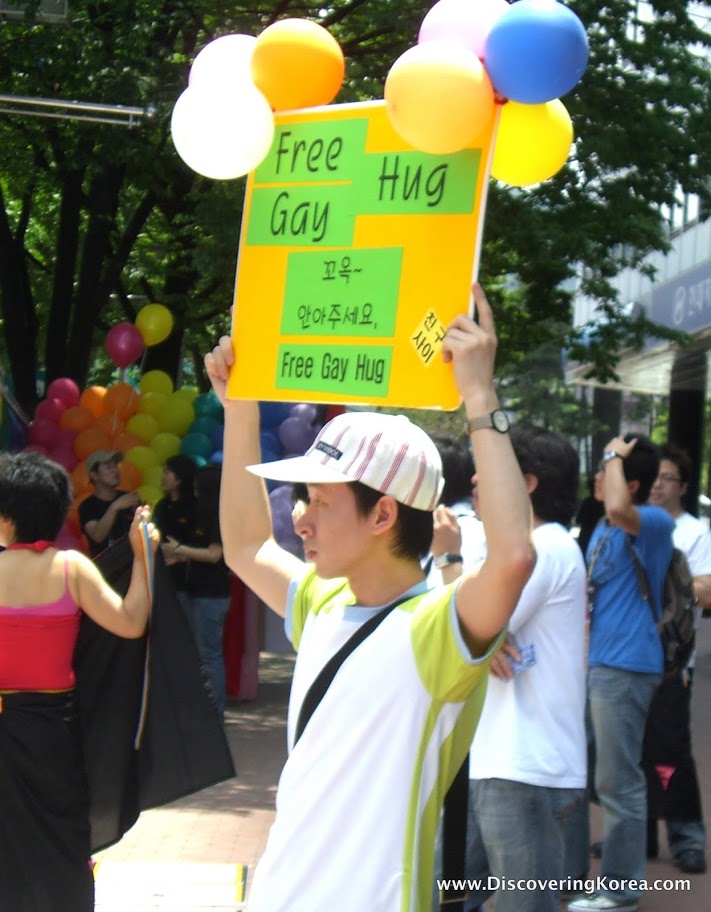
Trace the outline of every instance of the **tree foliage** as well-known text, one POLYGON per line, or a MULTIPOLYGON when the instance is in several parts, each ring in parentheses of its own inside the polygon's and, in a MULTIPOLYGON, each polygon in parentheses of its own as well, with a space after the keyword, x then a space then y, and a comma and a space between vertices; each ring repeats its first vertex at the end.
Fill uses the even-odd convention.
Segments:
MULTIPOLYGON (((210 339, 227 325, 240 225, 243 182, 212 182, 195 175, 178 159, 169 137, 170 110, 186 83, 189 62, 209 39, 230 32, 257 33, 285 15, 312 18, 327 26, 343 45, 349 66, 340 101, 380 97, 386 72, 400 53, 414 42, 428 3, 421 0, 333 0, 327 5, 279 0, 231 4, 228 10, 213 0, 71 0, 66 24, 43 24, 34 18, 37 2, 31 1, 24 21, 4 22, 0 36, 0 76, 6 94, 154 108, 154 118, 132 129, 103 124, 0 115, 0 298, 5 355, 19 399, 29 410, 36 400, 36 376, 42 366, 47 379, 66 374, 85 384, 109 326, 132 317, 144 301, 157 299, 171 308, 178 328, 167 351, 150 354, 175 370, 186 353, 196 362, 210 339)), ((493 185, 489 200, 482 275, 497 308, 502 366, 515 366, 528 351, 554 337, 554 327, 570 322, 570 276, 580 268, 584 291, 599 299, 606 319, 598 328, 595 356, 600 376, 610 376, 618 349, 647 328, 641 322, 631 328, 621 313, 610 280, 623 265, 638 265, 650 250, 663 249, 668 240, 660 206, 672 204, 677 187, 700 194, 708 208, 711 140, 709 68, 697 50, 708 40, 682 0, 654 1, 655 21, 642 22, 634 0, 576 0, 572 4, 589 30, 592 61, 580 87, 565 100, 577 128, 575 156, 557 178, 529 191, 493 185)))

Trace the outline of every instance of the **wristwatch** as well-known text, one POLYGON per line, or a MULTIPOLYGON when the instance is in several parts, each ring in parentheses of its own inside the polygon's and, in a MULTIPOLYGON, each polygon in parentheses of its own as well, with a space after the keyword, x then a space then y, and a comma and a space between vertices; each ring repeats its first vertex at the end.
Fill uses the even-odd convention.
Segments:
POLYGON ((509 420, 505 412, 501 409, 496 409, 489 414, 467 419, 467 431, 470 433, 480 429, 491 428, 502 434, 508 432, 510 425, 509 420))
POLYGON ((436 569, 441 570, 450 565, 458 563, 463 563, 463 558, 461 554, 455 554, 447 552, 433 557, 433 565, 436 569))
POLYGON ((613 450, 608 450, 603 453, 602 460, 601 460, 603 464, 608 462, 613 459, 618 458, 622 459, 623 458, 620 454, 613 450))

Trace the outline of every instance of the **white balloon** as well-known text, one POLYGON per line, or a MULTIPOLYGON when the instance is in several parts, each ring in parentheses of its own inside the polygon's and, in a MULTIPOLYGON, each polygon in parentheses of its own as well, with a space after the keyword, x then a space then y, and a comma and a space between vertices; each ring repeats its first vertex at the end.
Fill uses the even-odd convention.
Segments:
POLYGON ((205 45, 196 57, 190 70, 188 84, 191 86, 208 81, 214 86, 226 88, 231 87, 241 87, 245 80, 253 85, 250 68, 252 55, 257 38, 243 34, 230 34, 216 39, 205 45))
POLYGON ((233 179, 244 175, 258 166, 266 156, 272 143, 275 126, 273 113, 265 96, 254 87, 237 92, 220 89, 208 82, 189 86, 178 99, 174 107, 171 120, 171 132, 176 151, 187 165, 201 175, 215 179, 233 179))

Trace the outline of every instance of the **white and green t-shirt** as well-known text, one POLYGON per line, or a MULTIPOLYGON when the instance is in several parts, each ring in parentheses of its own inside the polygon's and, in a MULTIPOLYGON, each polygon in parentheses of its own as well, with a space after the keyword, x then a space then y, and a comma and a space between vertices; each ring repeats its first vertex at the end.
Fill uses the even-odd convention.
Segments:
POLYGON ((380 609, 357 606, 345 580, 320 580, 312 571, 292 586, 287 611, 287 632, 298 652, 289 706, 288 733, 290 752, 279 783, 276 816, 265 852, 255 873, 249 904, 250 912, 414 912, 430 908, 435 832, 444 795, 467 754, 486 693, 488 663, 500 641, 482 658, 472 658, 461 636, 454 604, 454 585, 427 591, 419 585, 344 662, 295 747, 293 734, 303 697, 324 665, 363 622, 380 609))

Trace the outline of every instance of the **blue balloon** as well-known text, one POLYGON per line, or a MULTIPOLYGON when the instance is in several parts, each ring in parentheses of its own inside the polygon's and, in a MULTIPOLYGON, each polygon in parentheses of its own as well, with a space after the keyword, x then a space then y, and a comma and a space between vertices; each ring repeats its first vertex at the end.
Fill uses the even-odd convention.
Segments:
POLYGON ((211 441, 215 450, 223 450, 224 434, 224 425, 220 425, 216 428, 215 428, 210 436, 211 441))
POLYGON ((575 86, 585 70, 589 53, 587 36, 583 24, 575 13, 557 0, 518 0, 494 24, 485 42, 484 64, 495 90, 506 98, 525 104, 541 104, 563 96, 575 86))
POLYGON ((215 418, 209 415, 202 415, 195 419, 189 429, 189 433, 202 433, 211 438, 215 429, 222 429, 223 427, 222 423, 215 418))
POLYGON ((181 440, 180 449, 181 453, 194 457, 200 457, 207 459, 213 450, 212 444, 209 437, 204 434, 198 433, 189 433, 181 440))
POLYGON ((288 403, 264 401, 260 401, 259 406, 261 423, 261 427, 267 429, 276 428, 290 415, 292 404, 288 403))
POLYGON ((223 461, 223 454, 222 450, 217 450, 211 454, 208 461, 210 464, 214 464, 221 465, 223 461))
POLYGON ((199 417, 205 416, 214 418, 220 422, 224 421, 224 412, 223 407, 214 391, 210 390, 209 392, 198 395, 193 401, 193 408, 196 416, 199 417))

